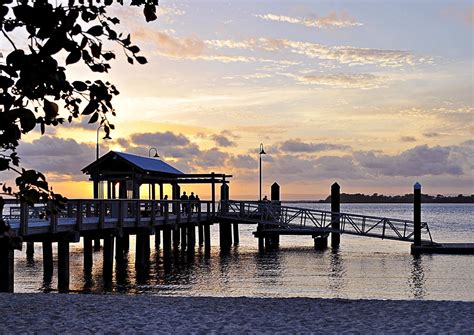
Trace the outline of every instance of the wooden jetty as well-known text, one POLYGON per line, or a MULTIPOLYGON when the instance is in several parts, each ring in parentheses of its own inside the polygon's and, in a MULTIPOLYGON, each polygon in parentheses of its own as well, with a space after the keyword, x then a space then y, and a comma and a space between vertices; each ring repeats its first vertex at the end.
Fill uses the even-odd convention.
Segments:
POLYGON ((7 223, 0 235, 0 291, 12 292, 14 267, 13 260, 14 239, 27 243, 27 254, 33 254, 33 243, 42 243, 44 275, 45 279, 53 277, 53 261, 52 242, 57 243, 58 291, 69 291, 69 245, 83 240, 84 270, 90 273, 93 263, 93 249, 103 243, 103 277, 105 284, 112 281, 114 258, 117 263, 122 262, 129 248, 129 235, 135 235, 135 264, 137 272, 146 267, 150 256, 150 235, 155 235, 155 247, 162 247, 165 263, 172 258, 172 249, 181 249, 192 254, 195 250, 197 229, 197 242, 209 255, 211 246, 210 226, 219 223, 219 242, 221 249, 239 244, 239 224, 257 225, 254 235, 258 240, 259 250, 278 247, 281 235, 307 235, 314 239, 314 246, 318 249, 327 248, 330 235, 332 248, 339 248, 341 233, 373 238, 395 240, 413 243, 412 252, 417 253, 442 251, 448 253, 473 253, 473 245, 458 246, 433 243, 428 224, 421 221, 421 185, 415 184, 414 192, 414 221, 345 213, 340 211, 340 186, 335 182, 331 188, 331 212, 281 205, 279 184, 274 183, 271 188, 271 201, 230 201, 228 180, 231 176, 223 174, 184 174, 161 161, 111 151, 84 169, 94 183, 94 199, 67 199, 66 210, 43 219, 40 214, 45 211, 44 205, 30 206, 12 200, 8 202, 10 206, 10 214, 2 218, 7 223), (180 184, 211 184, 211 200, 179 200, 180 184), (149 184, 151 192, 149 200, 140 199, 140 188, 141 184, 149 184), (172 186, 172 200, 163 199, 163 187, 167 183, 172 186), (106 192, 108 199, 99 199, 101 182, 106 182, 106 192), (216 185, 220 184, 220 201, 216 203, 216 185), (155 200, 155 184, 160 186, 159 199, 155 200))

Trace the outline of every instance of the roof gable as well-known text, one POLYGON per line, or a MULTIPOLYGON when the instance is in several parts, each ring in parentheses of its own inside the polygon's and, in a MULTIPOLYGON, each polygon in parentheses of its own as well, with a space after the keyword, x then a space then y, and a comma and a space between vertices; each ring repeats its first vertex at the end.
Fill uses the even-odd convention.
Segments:
POLYGON ((184 173, 170 165, 157 158, 144 157, 126 153, 111 151, 114 153, 138 167, 144 170, 149 171, 165 173, 174 174, 182 174, 184 173))
POLYGON ((141 170, 150 172, 161 173, 176 175, 181 175, 184 173, 179 170, 159 159, 155 158, 145 157, 121 152, 111 151, 99 158, 99 160, 93 162, 81 170, 84 173, 90 173, 98 163, 100 166, 103 162, 114 159, 117 157, 129 164, 141 170))

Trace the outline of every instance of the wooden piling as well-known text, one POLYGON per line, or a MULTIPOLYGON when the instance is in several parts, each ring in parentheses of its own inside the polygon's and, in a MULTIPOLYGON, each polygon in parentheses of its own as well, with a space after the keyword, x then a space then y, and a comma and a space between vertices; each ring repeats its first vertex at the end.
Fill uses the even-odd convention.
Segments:
POLYGON ((154 227, 155 231, 155 249, 159 249, 160 248, 161 240, 161 231, 159 227, 154 227))
POLYGON ((27 242, 26 245, 26 255, 28 259, 33 258, 34 254, 34 242, 27 242))
POLYGON ((187 228, 183 226, 183 227, 180 228, 181 234, 181 246, 182 250, 186 250, 187 246, 187 228))
POLYGON ((94 239, 94 251, 100 251, 101 245, 100 239, 99 238, 95 238, 97 239, 94 239))
POLYGON ((169 260, 171 256, 171 229, 167 228, 163 229, 163 257, 165 260, 169 260))
POLYGON ((69 289, 70 278, 69 259, 69 241, 65 240, 59 240, 57 244, 58 250, 58 292, 67 292, 69 289))
POLYGON ((314 237, 314 248, 317 250, 323 250, 327 248, 328 244, 328 235, 326 234, 327 235, 318 236, 314 237))
POLYGON ((239 245, 239 228, 238 223, 235 223, 232 225, 233 229, 233 236, 234 246, 239 245))
POLYGON ((123 263, 125 259, 124 256, 124 237, 119 235, 117 235, 115 239, 115 259, 117 264, 119 264, 123 263))
POLYGON ((148 240, 148 247, 149 245, 149 236, 148 232, 140 232, 136 234, 136 242, 135 263, 135 267, 138 269, 145 267, 148 265, 149 257, 149 253, 147 249, 147 238, 148 240))
POLYGON ((83 240, 83 248, 84 266, 84 270, 86 273, 90 273, 92 269, 93 263, 93 249, 92 238, 88 237, 84 237, 83 240))
POLYGON ((104 240, 103 249, 103 277, 104 283, 111 283, 112 281, 113 270, 114 242, 114 237, 112 236, 107 236, 102 240, 104 240))
MULTIPOLYGON (((336 181, 331 187, 331 212, 335 213, 337 214, 332 214, 331 221, 331 228, 336 230, 340 230, 340 215, 337 213, 340 213, 340 187, 336 181)), ((334 231, 331 235, 331 246, 334 248, 338 248, 340 244, 340 233, 334 233, 334 231)))
POLYGON ((417 182, 414 186, 414 207, 413 211, 414 215, 414 245, 417 246, 421 246, 421 184, 417 182))
POLYGON ((172 234, 173 246, 175 248, 179 246, 180 242, 180 229, 178 228, 176 228, 172 230, 172 234))
POLYGON ((202 246, 204 243, 204 233, 203 224, 199 223, 198 226, 198 240, 199 246, 202 246))
POLYGON ((125 253, 128 253, 129 249, 130 242, 130 238, 128 233, 123 233, 122 241, 123 243, 123 249, 125 253))
MULTIPOLYGON (((3 240, 0 244, 0 292, 5 292, 14 293, 14 250, 10 249, 7 242, 3 240)), ((7 238, 2 238, 4 240, 7 238)))
POLYGON ((190 224, 187 229, 188 247, 188 251, 194 251, 195 247, 195 228, 194 224, 190 224))
POLYGON ((53 261, 52 242, 50 241, 43 241, 42 243, 43 259, 43 278, 45 282, 50 282, 52 278, 53 274, 53 261))
POLYGON ((210 224, 206 224, 208 223, 204 224, 204 240, 205 250, 206 250, 210 251, 211 247, 211 241, 210 228, 210 224))

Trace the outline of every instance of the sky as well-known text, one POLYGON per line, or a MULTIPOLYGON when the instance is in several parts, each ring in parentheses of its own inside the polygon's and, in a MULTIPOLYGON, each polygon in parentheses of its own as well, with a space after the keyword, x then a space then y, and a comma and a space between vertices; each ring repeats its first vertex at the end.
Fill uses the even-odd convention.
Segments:
MULTIPOLYGON (((121 93, 113 102, 118 116, 112 120, 116 127, 108 141, 100 140, 101 154, 113 149, 148 156, 150 147, 156 147, 161 159, 183 171, 191 173, 213 172, 233 174, 230 186, 231 198, 257 199, 258 195, 258 150, 261 142, 267 154, 263 156, 263 193, 269 195, 270 185, 275 181, 281 185, 283 199, 322 199, 329 194, 331 184, 337 181, 345 193, 403 194, 412 192, 414 182, 423 184, 423 193, 453 195, 474 193, 474 140, 473 45, 474 7, 471 1, 178 1, 161 0, 157 21, 146 23, 140 10, 128 7, 114 9, 113 14, 121 18, 121 31, 129 32, 148 60, 146 65, 129 65, 119 48, 109 44, 118 54, 106 79, 114 83, 121 93)), ((80 170, 95 159, 96 125, 90 126, 85 118, 63 127, 48 130, 43 137, 37 131, 25 138, 18 151, 25 166, 45 171, 54 189, 69 197, 91 197, 91 184, 80 170)), ((70 80, 102 78, 79 65, 72 65, 67 72, 70 80)), ((210 195, 207 187, 198 189, 202 199, 210 195)))

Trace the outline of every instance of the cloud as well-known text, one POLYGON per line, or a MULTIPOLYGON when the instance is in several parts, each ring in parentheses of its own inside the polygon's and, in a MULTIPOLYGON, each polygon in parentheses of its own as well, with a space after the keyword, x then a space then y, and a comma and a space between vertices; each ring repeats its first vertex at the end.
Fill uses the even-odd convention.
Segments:
POLYGON ((418 140, 415 137, 411 136, 401 136, 400 140, 403 142, 415 142, 418 140))
POLYGON ((460 163, 451 157, 451 153, 454 148, 437 146, 431 148, 426 145, 421 145, 405 151, 397 155, 389 155, 372 152, 358 152, 354 154, 355 159, 361 166, 378 175, 393 176, 411 176, 440 175, 444 174, 451 175, 463 175, 463 170, 460 163))
POLYGON ((136 133, 131 135, 130 138, 133 143, 137 145, 152 146, 162 147, 171 146, 184 146, 190 144, 190 140, 186 136, 182 134, 175 134, 169 131, 165 132, 147 133, 136 133))
POLYGON ((202 41, 196 38, 178 38, 162 32, 147 30, 143 29, 139 29, 134 32, 134 36, 137 40, 147 42, 152 42, 158 53, 165 56, 178 57, 197 57, 203 54, 206 46, 202 41))
POLYGON ((205 168, 216 167, 222 167, 229 156, 229 154, 221 151, 217 148, 212 148, 212 149, 200 151, 199 156, 194 159, 193 163, 197 166, 205 168))
POLYGON ((285 39, 257 38, 252 38, 241 41, 227 40, 207 40, 203 42, 210 47, 217 49, 225 48, 232 49, 258 50, 269 51, 287 51, 313 59, 327 60, 349 65, 375 65, 383 67, 398 67, 406 65, 413 65, 425 63, 432 63, 434 59, 427 57, 417 56, 408 51, 400 50, 389 50, 381 49, 361 48, 349 46, 329 46, 321 44, 308 42, 296 41, 285 39))
POLYGON ((239 154, 240 155, 233 156, 227 161, 227 165, 240 169, 257 169, 258 165, 257 159, 249 155, 245 155, 239 154))
POLYGON ((216 135, 218 134, 215 134, 210 137, 216 142, 216 145, 218 145, 222 147, 228 147, 235 146, 236 144, 235 142, 229 139, 229 138, 222 134, 216 135))
POLYGON ((423 133, 423 137, 424 136, 428 138, 433 138, 443 136, 439 133, 435 132, 425 132, 427 133, 423 133))
POLYGON ((281 151, 291 153, 312 153, 324 151, 335 150, 343 150, 343 151, 352 149, 347 145, 334 144, 328 143, 310 143, 304 142, 299 139, 294 140, 288 140, 280 144, 279 147, 281 151))
POLYGON ((344 28, 357 26, 361 26, 364 24, 357 22, 345 12, 338 14, 334 11, 325 16, 314 18, 303 18, 291 17, 282 15, 268 14, 263 15, 259 14, 255 15, 257 17, 265 20, 272 21, 276 21, 302 25, 307 27, 324 28, 344 28))
MULTIPOLYGON (((22 143, 18 150, 22 166, 27 169, 34 169, 45 173, 50 181, 69 180, 84 180, 85 178, 80 170, 87 165, 95 160, 95 145, 91 144, 79 143, 73 139, 66 139, 48 136, 42 136, 42 137, 30 143, 22 143)), ((103 152, 107 149, 103 146, 101 152, 103 152)))
POLYGON ((338 73, 336 74, 321 74, 298 76, 293 76, 296 80, 305 84, 326 86, 344 88, 354 88, 369 89, 378 88, 382 86, 388 79, 387 77, 379 76, 371 74, 365 73, 338 73))

